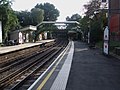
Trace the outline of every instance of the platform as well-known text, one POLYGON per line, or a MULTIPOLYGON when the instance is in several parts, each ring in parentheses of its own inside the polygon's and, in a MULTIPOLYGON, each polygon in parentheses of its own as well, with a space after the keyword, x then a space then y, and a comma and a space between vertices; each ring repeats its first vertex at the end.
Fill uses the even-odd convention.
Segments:
POLYGON ((59 55, 56 59, 42 75, 30 86, 28 90, 119 90, 120 88, 120 60, 117 59, 113 57, 110 57, 110 58, 103 55, 100 50, 96 48, 94 49, 89 49, 87 45, 85 43, 74 41, 76 42, 70 42, 68 46, 65 51, 63 51, 61 55, 59 55))
POLYGON ((66 86, 67 83, 70 70, 73 56, 74 48, 74 43, 72 42, 70 42, 66 49, 61 53, 51 65, 33 84, 28 90, 34 90, 38 89, 36 90, 42 90, 40 89, 45 90, 63 90, 67 87, 66 86))
POLYGON ((54 39, 50 40, 44 40, 38 41, 35 43, 26 43, 13 46, 0 47, 0 54, 2 54, 14 51, 22 49, 31 47, 39 45, 43 43, 54 41, 54 39))

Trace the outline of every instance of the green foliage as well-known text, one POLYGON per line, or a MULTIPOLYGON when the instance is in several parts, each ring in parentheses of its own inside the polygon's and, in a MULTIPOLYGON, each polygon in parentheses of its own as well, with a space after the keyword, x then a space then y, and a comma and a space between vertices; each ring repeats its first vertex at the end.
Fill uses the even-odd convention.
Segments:
POLYGON ((44 11, 38 8, 33 8, 31 11, 31 15, 32 19, 31 17, 33 24, 34 25, 36 25, 43 21, 44 17, 43 18, 44 11))
POLYGON ((30 12, 26 10, 26 11, 17 12, 16 10, 16 14, 19 20, 21 26, 24 27, 30 25, 36 25, 43 21, 44 17, 43 18, 44 11, 38 8, 34 8, 30 10, 32 11, 30 12))
POLYGON ((80 26, 82 31, 87 32, 88 32, 89 28, 89 24, 90 18, 86 16, 84 16, 80 21, 80 26))
POLYGON ((19 25, 18 20, 15 14, 14 13, 14 12, 11 7, 12 2, 9 0, 1 0, 0 3, 0 19, 2 22, 3 32, 2 30, 3 34, 3 40, 7 38, 9 36, 7 36, 9 31, 12 29, 14 29, 19 25))
MULTIPOLYGON (((59 12, 55 7, 53 4, 47 3, 43 3, 45 4, 37 4, 35 7, 36 9, 40 9, 44 11, 44 21, 56 21, 58 16, 59 16, 59 12)), ((36 40, 38 36, 38 34, 44 32, 44 31, 48 31, 52 33, 53 32, 55 32, 53 31, 58 29, 57 26, 56 26, 53 24, 43 24, 42 26, 38 27, 38 30, 34 33, 36 34, 35 39, 36 40)))
POLYGON ((32 8, 30 12, 28 11, 26 11, 16 12, 16 14, 19 20, 21 26, 24 27, 30 25, 36 25, 43 21, 43 20, 46 21, 53 21, 57 20, 58 15, 59 17, 59 12, 55 7, 54 5, 49 3, 44 3, 46 4, 37 4, 33 9, 32 8))
POLYGON ((43 3, 45 4, 38 4, 34 7, 37 8, 44 10, 44 21, 56 21, 58 16, 59 16, 59 12, 55 7, 53 4, 47 3, 43 3))
MULTIPOLYGON (((81 16, 78 14, 73 14, 71 17, 67 16, 66 19, 68 21, 75 21, 79 22, 81 20, 81 16)), ((74 28, 76 27, 76 24, 69 24, 68 26, 67 24, 67 29, 74 28)))
POLYGON ((66 19, 68 21, 78 21, 79 22, 81 18, 81 16, 80 15, 76 13, 77 14, 73 14, 71 17, 67 16, 66 19))
POLYGON ((27 26, 31 24, 31 13, 27 11, 23 11, 19 12, 17 11, 14 13, 16 13, 18 20, 21 26, 23 27, 27 26))
MULTIPOLYGON (((81 29, 84 33, 85 36, 83 37, 86 37, 88 32, 90 31, 90 39, 91 41, 95 40, 93 41, 98 42, 103 39, 103 30, 104 28, 107 24, 106 12, 104 12, 100 9, 101 5, 101 1, 99 0, 91 0, 88 4, 84 5, 84 6, 86 10, 85 15, 80 21, 80 25, 81 29)), ((102 7, 104 7, 103 5, 102 7)))
POLYGON ((94 15, 95 11, 99 11, 101 4, 101 0, 91 0, 88 4, 84 5, 84 6, 87 11, 85 12, 86 16, 90 16, 94 15))
POLYGON ((103 31, 101 25, 101 21, 97 20, 96 20, 92 22, 91 22, 90 35, 91 42, 93 40, 96 42, 100 41, 101 40, 102 40, 103 35, 103 31))
MULTIPOLYGON (((53 21, 57 20, 58 15, 59 17, 59 12, 55 7, 53 4, 47 3, 43 3, 45 4, 38 4, 32 9, 31 9, 30 13, 29 11, 25 11, 17 12, 16 10, 16 14, 19 20, 21 26, 24 27, 30 25, 35 25, 35 26, 44 20, 45 21, 53 21)), ((35 40, 36 40, 39 34, 40 33, 45 31, 49 31, 52 32, 56 29, 58 28, 54 25, 52 24, 45 24, 41 26, 40 26, 37 28, 38 30, 34 32, 34 36, 35 40)))
POLYGON ((103 41, 100 41, 96 43, 96 45, 97 47, 102 49, 103 47, 103 41))

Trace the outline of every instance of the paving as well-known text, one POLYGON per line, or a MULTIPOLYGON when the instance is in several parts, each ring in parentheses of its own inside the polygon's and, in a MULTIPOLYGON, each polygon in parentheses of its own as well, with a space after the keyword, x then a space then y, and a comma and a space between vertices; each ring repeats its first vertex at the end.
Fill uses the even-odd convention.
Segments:
POLYGON ((94 49, 89 49, 87 45, 86 44, 81 42, 75 41, 75 50, 74 52, 72 64, 68 80, 66 88, 66 90, 120 90, 120 60, 117 59, 112 57, 108 57, 104 56, 100 50, 96 48, 94 49))

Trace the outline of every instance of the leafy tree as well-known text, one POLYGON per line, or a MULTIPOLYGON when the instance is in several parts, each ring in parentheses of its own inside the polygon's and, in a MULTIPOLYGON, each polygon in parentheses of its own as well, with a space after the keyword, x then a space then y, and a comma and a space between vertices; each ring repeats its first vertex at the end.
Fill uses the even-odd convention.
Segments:
POLYGON ((35 25, 36 25, 43 21, 44 18, 43 13, 44 15, 44 11, 38 8, 33 8, 31 11, 31 15, 32 19, 31 17, 32 21, 32 24, 35 25))
POLYGON ((33 10, 32 8, 30 12, 26 10, 25 11, 21 11, 21 12, 16 11, 16 14, 19 20, 21 26, 24 27, 30 25, 36 25, 43 21, 44 17, 43 18, 44 11, 38 8, 33 8, 33 10))
POLYGON ((22 11, 20 12, 16 11, 16 14, 18 19, 21 26, 24 27, 30 25, 32 22, 31 17, 31 13, 30 12, 26 10, 27 11, 22 11))
POLYGON ((79 22, 80 22, 80 27, 82 31, 83 31, 85 35, 88 33, 90 25, 89 26, 90 21, 89 23, 90 19, 88 16, 84 16, 79 22))
POLYGON ((68 21, 78 21, 79 22, 81 18, 82 17, 78 14, 73 14, 71 17, 67 16, 66 19, 68 21))
MULTIPOLYGON (((43 10, 44 12, 44 21, 56 21, 58 16, 59 16, 59 12, 55 7, 53 4, 47 3, 43 3, 45 4, 37 4, 35 7, 37 10, 38 8, 43 10)), ((38 34, 45 31, 50 31, 48 32, 53 33, 56 28, 57 30, 57 27, 53 24, 43 24, 43 26, 38 27, 38 30, 34 33, 36 34, 35 39, 36 40, 38 36, 38 34)))
POLYGON ((101 0, 91 0, 88 4, 84 5, 84 6, 87 11, 85 12, 86 16, 90 17, 94 15, 95 12, 99 12, 101 4, 101 0))
POLYGON ((43 3, 45 4, 38 4, 34 7, 37 8, 44 10, 44 21, 56 21, 58 16, 59 16, 59 12, 55 7, 53 4, 47 3, 43 3))
MULTIPOLYGON (((66 19, 68 21, 75 21, 79 22, 81 18, 82 17, 78 14, 73 14, 71 17, 67 16, 66 19)), ((76 26, 76 24, 70 24, 66 27, 69 28, 77 27, 76 26)))
POLYGON ((0 20, 2 21, 3 31, 2 30, 3 36, 3 40, 7 39, 8 37, 8 32, 12 29, 13 29, 19 25, 17 17, 16 17, 14 12, 11 7, 12 2, 9 0, 1 0, 0 3, 0 20))
MULTIPOLYGON (((85 9, 86 9, 85 16, 85 17, 81 19, 80 24, 81 22, 81 29, 85 32, 91 31, 90 32, 90 38, 95 40, 96 42, 102 39, 103 31, 104 26, 106 26, 107 19, 106 16, 106 12, 103 12, 101 9, 101 0, 91 0, 88 4, 84 5, 85 9), (89 29, 84 29, 86 27, 89 29), (85 21, 86 16, 87 18, 85 21)), ((103 5, 102 7, 104 7, 103 5)))

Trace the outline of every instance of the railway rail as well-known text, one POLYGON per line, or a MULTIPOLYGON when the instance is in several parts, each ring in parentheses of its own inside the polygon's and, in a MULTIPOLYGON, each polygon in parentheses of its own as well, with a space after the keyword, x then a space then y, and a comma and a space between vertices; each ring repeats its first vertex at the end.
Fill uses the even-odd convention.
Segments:
MULTIPOLYGON (((0 68, 0 73, 2 73, 6 71, 7 70, 8 70, 17 65, 19 65, 25 62, 28 62, 30 58, 31 58, 39 54, 44 52, 49 49, 53 47, 52 46, 50 47, 47 46, 47 48, 39 49, 36 51, 35 49, 34 53, 32 52, 33 53, 24 58, 19 59, 17 62, 17 60, 13 60, 15 61, 11 63, 6 63, 8 64, 4 67, 0 68)), ((53 45, 54 45, 54 44, 53 43, 53 45)), ((14 71, 14 70, 13 69, 13 71, 14 71)))
POLYGON ((42 73, 45 68, 44 66, 48 66, 48 62, 50 65, 50 61, 51 63, 53 59, 58 53, 60 53, 61 50, 64 49, 64 48, 67 44, 67 42, 60 42, 62 43, 57 43, 52 46, 41 51, 36 53, 31 56, 28 57, 22 61, 22 60, 18 62, 16 62, 12 64, 9 66, 5 67, 6 69, 3 68, 3 71, 2 68, 0 72, 5 72, 13 67, 14 68, 14 72, 12 72, 8 75, 3 78, 0 79, 0 88, 3 89, 9 89, 14 90, 18 89, 21 90, 22 87, 22 90, 28 88, 32 83, 33 81, 34 83, 35 79, 37 79, 38 76, 42 73), (25 83, 29 82, 29 85, 28 83, 26 87, 25 83), (20 68, 14 67, 15 66, 19 66, 19 67, 20 68), (21 62, 22 66, 20 66, 19 65, 21 62), (31 78, 32 78, 35 77, 32 81, 31 78), (24 61, 24 65, 23 63, 24 61))
MULTIPOLYGON (((36 52, 42 50, 43 48, 40 48, 40 45, 34 46, 33 47, 25 48, 25 49, 16 50, 16 51, 9 52, 4 54, 0 54, 0 68, 4 67, 4 66, 7 66, 8 64, 13 63, 16 60, 16 61, 18 60, 24 58, 34 53, 32 53, 36 51, 36 52)), ((56 42, 53 41, 45 44, 46 47, 49 47, 52 45, 56 42)), ((45 48, 45 47, 44 48, 45 48)))

